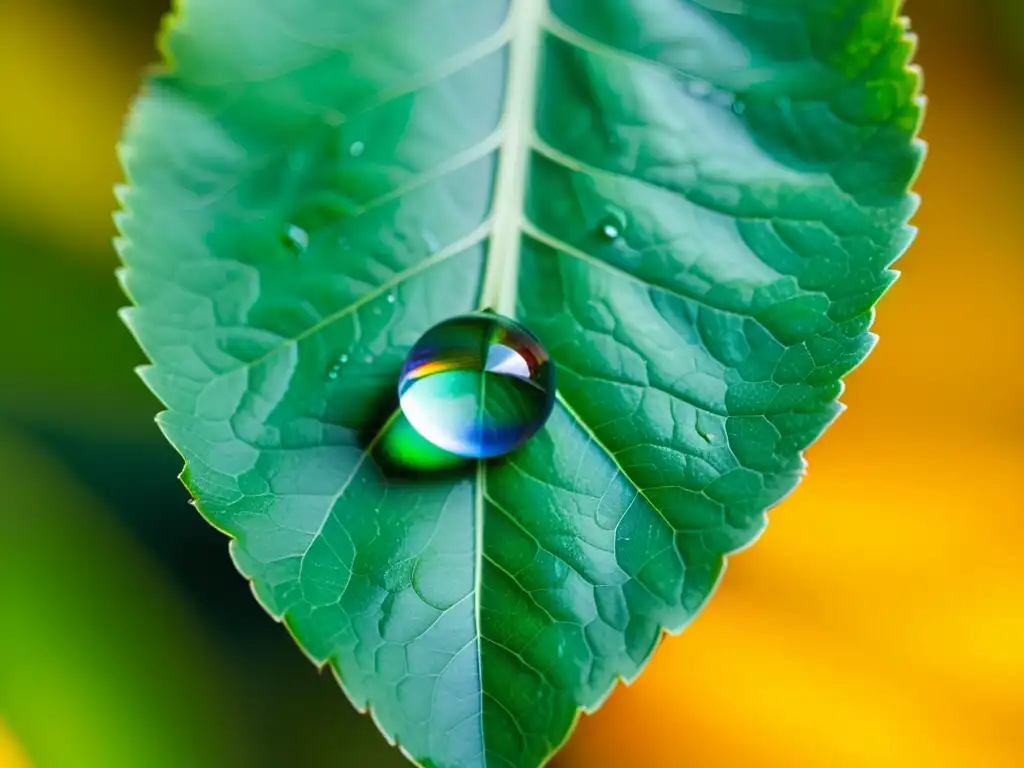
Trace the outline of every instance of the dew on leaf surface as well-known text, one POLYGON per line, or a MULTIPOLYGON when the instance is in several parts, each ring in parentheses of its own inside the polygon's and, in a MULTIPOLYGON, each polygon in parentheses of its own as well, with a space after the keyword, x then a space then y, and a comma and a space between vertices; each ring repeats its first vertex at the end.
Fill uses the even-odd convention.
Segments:
POLYGON ((293 250, 300 253, 305 251, 309 244, 309 233, 304 229, 296 225, 288 225, 284 234, 284 240, 287 246, 293 250))
POLYGON ((617 212, 608 212, 601 220, 598 226, 598 231, 602 238, 610 241, 614 241, 618 239, 623 235, 626 226, 624 216, 617 212))
POLYGON ((342 354, 330 368, 327 375, 329 380, 334 380, 338 379, 342 370, 344 365, 348 363, 349 357, 347 354, 342 354))
POLYGON ((549 356, 539 341, 521 325, 505 317, 483 313, 456 317, 445 321, 428 330, 412 348, 405 362, 399 382, 399 397, 403 413, 413 427, 431 443, 457 456, 478 459, 504 455, 521 446, 543 426, 553 409, 555 394, 555 371, 549 356))

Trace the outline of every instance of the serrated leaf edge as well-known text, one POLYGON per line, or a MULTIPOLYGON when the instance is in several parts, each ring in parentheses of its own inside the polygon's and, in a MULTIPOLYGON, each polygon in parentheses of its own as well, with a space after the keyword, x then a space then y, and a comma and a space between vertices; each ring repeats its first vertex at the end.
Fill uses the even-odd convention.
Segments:
MULTIPOLYGON (((774 505, 762 514, 763 524, 747 543, 723 555, 715 583, 699 606, 677 627, 661 627, 651 651, 630 676, 616 675, 605 692, 592 706, 578 707, 564 739, 549 752, 538 766, 543 768, 570 740, 584 714, 591 715, 601 708, 620 685, 629 686, 642 675, 666 637, 679 635, 689 627, 716 593, 727 569, 729 558, 744 551, 756 543, 768 525, 770 512, 785 501, 799 486, 799 481, 774 505)), ((117 233, 112 243, 124 265, 114 271, 119 284, 131 304, 120 309, 118 315, 142 349, 142 344, 131 316, 139 306, 127 287, 126 277, 130 269, 123 261, 123 252, 131 243, 124 226, 131 219, 130 196, 134 185, 127 171, 134 149, 130 135, 123 135, 117 146, 117 154, 126 177, 125 182, 114 185, 114 196, 120 207, 113 216, 117 233)), ((247 582, 256 601, 273 621, 283 626, 299 649, 320 673, 328 667, 343 693, 355 711, 368 716, 388 743, 398 749, 408 761, 419 768, 425 768, 378 719, 372 701, 360 706, 353 699, 337 667, 330 658, 320 661, 312 657, 288 621, 287 611, 277 616, 260 598, 253 578, 243 572, 232 557, 237 570, 247 582)), ((911 135, 911 142, 919 152, 917 167, 905 190, 913 200, 915 213, 921 198, 910 190, 916 181, 927 152, 927 144, 919 137, 928 101, 923 92, 923 70, 912 61, 918 46, 918 36, 911 31, 909 18, 901 14, 906 0, 898 0, 892 7, 891 24, 901 27, 901 40, 910 46, 901 72, 914 75, 915 91, 911 101, 918 107, 918 119, 911 135)), ((190 462, 167 436, 161 421, 164 411, 156 415, 155 423, 184 462, 178 477, 191 495, 190 503, 213 528, 229 539, 229 551, 238 539, 219 525, 203 510, 203 505, 188 480, 190 462)), ((166 42, 170 30, 183 23, 185 0, 172 0, 172 10, 165 15, 158 38, 158 47, 165 64, 152 70, 159 72, 174 71, 175 64, 166 42)), ((163 405, 168 406, 149 382, 147 374, 155 365, 138 365, 134 371, 163 405)), ((910 216, 904 223, 908 234, 907 243, 890 263, 895 263, 912 244, 917 228, 909 224, 910 216)), ((822 432, 846 409, 840 398, 845 390, 845 381, 840 381, 840 391, 835 402, 839 407, 822 432)), ((485 288, 485 299, 493 293, 495 305, 508 308, 508 296, 485 288)), ((532 7, 547 11, 549 5, 543 0, 517 0, 532 7)), ((477 573, 475 614, 479 617, 480 567, 477 573)), ((802 467, 801 478, 806 474, 807 463, 802 450, 799 455, 802 467)), ((499 32, 494 41, 496 50, 503 42, 503 33, 499 32)), ((485 286, 505 281, 485 276, 485 286)), ((874 305, 870 310, 869 329, 875 320, 874 305)), ((134 115, 134 109, 126 120, 129 127, 134 115)), ((477 536, 482 536, 482 525, 477 524, 477 536)), ((478 476, 477 493, 483 492, 478 476)), ((649 64, 660 66, 656 61, 644 60, 649 64)), ((587 426, 572 414, 579 425, 587 426)), ((521 226, 516 223, 516 235, 521 226)), ((518 263, 518 251, 513 260, 518 263)), ((477 499, 478 510, 483 508, 477 499)), ((482 226, 489 227, 489 219, 482 226)))

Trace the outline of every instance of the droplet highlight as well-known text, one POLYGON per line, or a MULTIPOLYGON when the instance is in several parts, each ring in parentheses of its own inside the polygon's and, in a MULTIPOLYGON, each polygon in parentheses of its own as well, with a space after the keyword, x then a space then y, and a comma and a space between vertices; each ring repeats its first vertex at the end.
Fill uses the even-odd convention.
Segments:
POLYGON ((552 412, 555 395, 555 371, 549 355, 533 334, 511 319, 496 315, 479 313, 451 318, 429 329, 413 347, 406 360, 399 382, 399 397, 403 414, 420 435, 436 446, 463 458, 483 459, 504 455, 520 447, 542 427, 552 412))
POLYGON ((338 359, 331 367, 328 372, 328 379, 333 380, 338 379, 345 364, 347 364, 349 360, 349 356, 346 354, 342 354, 338 359))
POLYGON ((351 144, 349 148, 349 152, 351 156, 355 157, 359 157, 364 153, 365 149, 365 143, 361 141, 356 141, 351 144))
POLYGON ((306 230, 296 225, 289 225, 286 230, 284 235, 285 243, 293 250, 300 253, 306 250, 309 245, 309 235, 306 230))
POLYGON ((610 241, 615 241, 624 235, 625 227, 625 217, 615 211, 614 213, 608 213, 600 222, 598 226, 598 233, 604 239, 610 241))

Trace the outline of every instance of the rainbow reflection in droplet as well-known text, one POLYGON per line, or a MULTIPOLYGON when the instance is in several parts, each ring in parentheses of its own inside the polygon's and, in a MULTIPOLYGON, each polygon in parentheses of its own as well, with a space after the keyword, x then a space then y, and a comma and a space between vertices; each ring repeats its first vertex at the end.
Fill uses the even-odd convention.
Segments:
POLYGON ((555 370, 546 351, 537 339, 518 323, 501 316, 481 313, 456 317, 445 321, 428 330, 413 347, 406 360, 399 383, 399 395, 402 411, 412 426, 431 443, 458 456, 479 459, 500 456, 521 446, 542 427, 552 411, 555 395, 555 370))

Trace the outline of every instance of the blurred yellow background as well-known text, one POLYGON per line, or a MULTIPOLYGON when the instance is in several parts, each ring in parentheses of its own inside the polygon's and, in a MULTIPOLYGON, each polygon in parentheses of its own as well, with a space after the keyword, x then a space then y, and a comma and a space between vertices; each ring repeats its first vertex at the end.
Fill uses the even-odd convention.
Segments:
MULTIPOLYGON (((767 532, 754 548, 734 558, 717 597, 684 636, 668 639, 635 685, 618 690, 600 714, 585 719, 556 766, 723 768, 784 767, 1018 768, 1024 765, 1024 514, 1018 483, 1024 475, 1024 66, 1024 25, 1011 0, 909 0, 930 102, 925 132, 931 151, 917 190, 923 197, 919 240, 899 264, 904 275, 880 305, 878 349, 848 381, 847 411, 810 453, 810 475, 794 496, 774 512, 767 532)), ((176 479, 177 460, 151 423, 157 405, 130 371, 142 359, 113 313, 122 302, 112 276, 111 186, 119 175, 113 149, 142 65, 156 58, 151 44, 162 2, 5 0, 0 3, 0 309, 5 353, 0 361, 0 728, 0 768, 220 768, 402 765, 365 718, 354 716, 332 680, 320 677, 263 614, 228 561, 225 542, 189 509, 176 479)))

